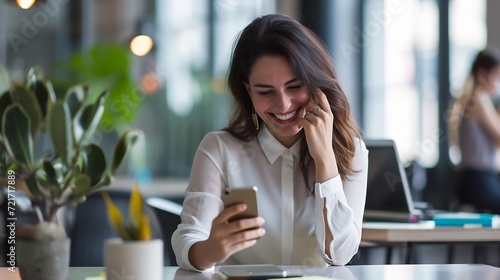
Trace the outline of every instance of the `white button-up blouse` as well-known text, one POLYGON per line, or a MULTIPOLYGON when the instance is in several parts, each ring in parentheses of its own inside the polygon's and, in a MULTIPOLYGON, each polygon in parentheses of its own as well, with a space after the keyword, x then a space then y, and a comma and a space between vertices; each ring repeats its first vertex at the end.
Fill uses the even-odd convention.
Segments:
MULTIPOLYGON (((195 156, 189 184, 186 190, 181 216, 182 222, 174 233, 171 240, 178 264, 181 268, 198 271, 189 263, 188 252, 193 244, 208 239, 210 233, 212 220, 224 209, 220 196, 225 187, 236 187, 258 186, 257 198, 259 215, 265 219, 264 228, 267 232, 255 245, 236 253, 227 260, 224 264, 256 264, 263 263, 283 265, 345 265, 357 253, 361 237, 362 219, 366 195, 368 152, 363 141, 355 138, 356 151, 353 159, 354 175, 343 181, 337 176, 327 181, 315 184, 315 195, 310 194, 306 187, 299 164, 300 140, 288 149, 278 142, 264 125, 255 139, 247 142, 236 139, 227 132, 221 131, 208 133, 201 142, 195 156), (325 254, 325 227, 332 232, 333 240, 330 245, 331 258, 325 254), (324 224, 323 208, 326 203, 328 225, 324 224)), ((314 171, 312 167, 310 178, 314 178, 314 171)))

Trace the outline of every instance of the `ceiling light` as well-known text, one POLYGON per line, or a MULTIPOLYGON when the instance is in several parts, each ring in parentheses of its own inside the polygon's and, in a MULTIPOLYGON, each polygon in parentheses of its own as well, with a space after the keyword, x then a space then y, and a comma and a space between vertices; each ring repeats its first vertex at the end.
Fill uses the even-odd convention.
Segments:
POLYGON ((138 56, 143 56, 149 53, 153 46, 153 41, 150 36, 144 35, 139 35, 135 37, 131 41, 130 45, 131 52, 138 56))
POLYGON ((35 2, 35 0, 16 0, 17 3, 20 8, 24 9, 28 9, 32 7, 35 2))

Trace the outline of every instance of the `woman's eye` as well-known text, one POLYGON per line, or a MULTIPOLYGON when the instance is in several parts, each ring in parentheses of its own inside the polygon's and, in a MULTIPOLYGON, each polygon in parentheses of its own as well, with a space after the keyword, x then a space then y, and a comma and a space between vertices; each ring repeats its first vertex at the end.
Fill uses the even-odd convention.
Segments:
POLYGON ((272 93, 272 91, 266 91, 262 92, 257 92, 261 95, 266 95, 272 93))
POLYGON ((287 89, 294 90, 298 89, 302 87, 302 85, 294 85, 296 86, 292 86, 287 89))

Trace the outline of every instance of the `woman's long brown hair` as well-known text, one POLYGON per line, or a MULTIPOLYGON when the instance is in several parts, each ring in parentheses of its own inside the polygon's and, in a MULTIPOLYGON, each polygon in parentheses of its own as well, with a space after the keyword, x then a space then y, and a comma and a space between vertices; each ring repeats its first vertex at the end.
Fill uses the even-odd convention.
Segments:
MULTIPOLYGON (((293 19, 285 15, 273 14, 255 19, 242 31, 233 48, 233 53, 229 71, 228 84, 236 103, 229 125, 225 130, 235 137, 243 141, 248 141, 254 138, 258 133, 251 119, 252 103, 244 83, 248 83, 251 68, 256 59, 263 55, 283 55, 288 58, 294 72, 301 83, 306 86, 311 94, 319 89, 326 95, 334 116, 332 142, 333 149, 335 154, 340 175, 343 180, 354 173, 352 162, 355 151, 354 137, 359 137, 359 132, 356 124, 352 118, 348 101, 337 79, 329 54, 320 39, 311 31, 293 19)), ((312 161, 305 139, 303 139, 301 149, 300 165, 307 187, 311 193, 315 192, 313 182, 309 182, 309 171, 312 161)))

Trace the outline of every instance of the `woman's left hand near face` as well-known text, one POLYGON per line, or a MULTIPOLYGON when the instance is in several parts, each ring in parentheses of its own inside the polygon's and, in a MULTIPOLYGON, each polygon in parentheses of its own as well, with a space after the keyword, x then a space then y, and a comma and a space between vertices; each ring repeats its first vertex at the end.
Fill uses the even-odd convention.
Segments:
POLYGON ((300 121, 303 126, 304 131, 310 154, 315 162, 329 154, 333 154, 332 141, 334 117, 326 96, 319 88, 314 94, 313 92, 314 97, 310 101, 305 107, 306 113, 300 121))

